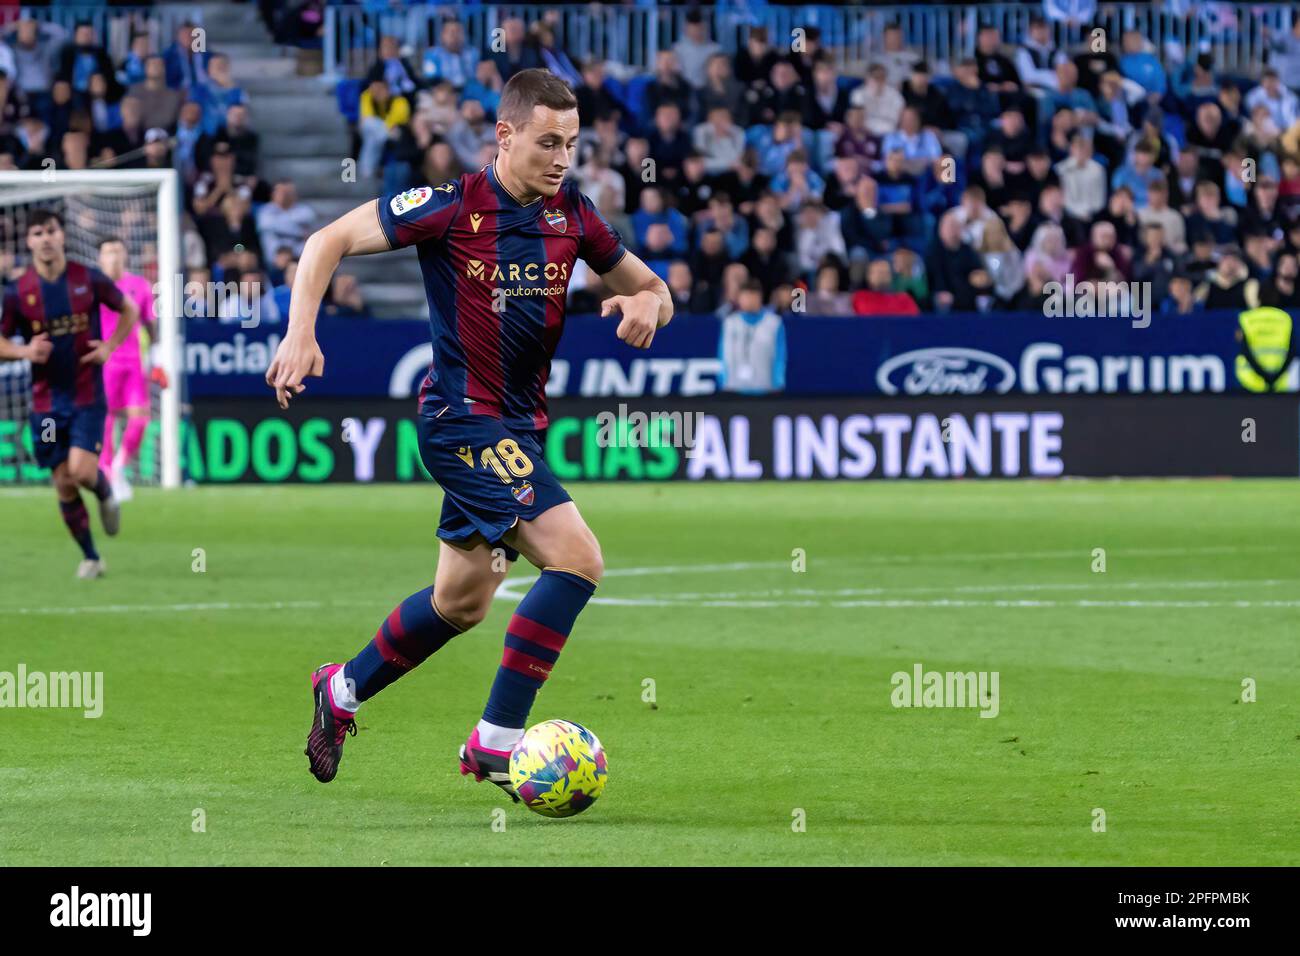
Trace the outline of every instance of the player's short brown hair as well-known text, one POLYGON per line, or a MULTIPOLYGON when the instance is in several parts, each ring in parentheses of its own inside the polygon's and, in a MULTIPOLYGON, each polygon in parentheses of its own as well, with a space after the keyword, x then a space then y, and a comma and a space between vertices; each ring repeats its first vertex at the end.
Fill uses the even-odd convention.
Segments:
POLYGON ((558 111, 565 111, 577 108, 577 99, 566 83, 547 69, 534 68, 519 71, 505 84, 498 109, 498 118, 510 124, 517 130, 522 128, 531 120, 534 108, 539 105, 558 111))
POLYGON ((25 233, 29 234, 32 229, 45 226, 52 222, 56 223, 61 231, 63 228, 63 221, 60 215, 52 209, 37 209, 30 213, 27 220, 25 233))

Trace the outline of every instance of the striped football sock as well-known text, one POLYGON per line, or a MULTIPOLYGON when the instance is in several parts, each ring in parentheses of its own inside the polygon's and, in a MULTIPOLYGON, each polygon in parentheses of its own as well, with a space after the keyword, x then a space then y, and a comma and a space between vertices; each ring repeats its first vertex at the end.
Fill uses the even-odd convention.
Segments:
MULTIPOLYGON (((538 692, 551 672, 578 616, 595 590, 595 584, 585 576, 566 570, 547 567, 520 603, 507 628, 502 662, 498 669, 482 718, 494 739, 504 740, 505 735, 496 734, 497 729, 522 731, 538 692)), ((480 740, 484 725, 480 724, 480 740)))
POLYGON ((369 643, 334 676, 347 687, 348 693, 335 695, 335 703, 354 710, 363 702, 420 664, 462 630, 438 613, 433 600, 433 587, 428 587, 408 597, 389 614, 369 643))
POLYGON ((98 560, 100 556, 95 548, 90 528, 89 515, 80 494, 71 501, 59 501, 61 516, 70 533, 82 550, 84 558, 88 560, 98 560))

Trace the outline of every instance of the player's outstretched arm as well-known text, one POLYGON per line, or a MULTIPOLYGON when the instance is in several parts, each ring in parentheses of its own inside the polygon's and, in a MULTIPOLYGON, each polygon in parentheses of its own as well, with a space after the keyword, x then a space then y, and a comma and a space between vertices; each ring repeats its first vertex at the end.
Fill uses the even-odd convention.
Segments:
POLYGON ((616 294, 602 302, 601 317, 621 312, 623 316, 617 330, 618 338, 637 348, 648 349, 656 332, 671 320, 674 310, 671 294, 667 286, 639 257, 628 251, 611 271, 602 276, 605 285, 616 294))
POLYGON ((288 329, 266 374, 266 383, 275 390, 276 398, 281 408, 287 408, 290 399, 304 390, 303 378, 323 374, 324 359, 315 338, 315 325, 321 302, 336 269, 344 257, 386 252, 390 247, 379 221, 377 199, 352 210, 311 235, 305 244, 297 266, 291 297, 288 329))

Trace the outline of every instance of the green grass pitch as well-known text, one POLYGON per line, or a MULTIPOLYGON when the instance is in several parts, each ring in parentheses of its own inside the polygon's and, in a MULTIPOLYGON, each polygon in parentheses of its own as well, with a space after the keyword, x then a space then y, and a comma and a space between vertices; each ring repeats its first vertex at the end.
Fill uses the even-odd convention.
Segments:
MULTIPOLYGON (((104 716, 91 720, 72 710, 0 709, 0 864, 439 864, 1295 865, 1300 862, 1300 660, 1296 622, 1300 601, 1300 509, 1295 481, 908 484, 576 485, 570 490, 602 542, 609 572, 539 699, 532 718, 565 717, 592 727, 609 751, 610 783, 596 806, 573 820, 546 820, 459 776, 454 753, 481 712, 513 602, 499 597, 488 619, 364 707, 335 783, 316 784, 302 752, 310 714, 308 672, 321 662, 351 657, 396 602, 431 581, 439 491, 433 486, 204 488, 172 493, 144 490, 125 508, 122 536, 99 540, 110 577, 82 583, 50 489, 0 489, 0 671, 103 671, 104 716), (891 675, 920 663, 926 670, 999 672, 1000 712, 893 707, 891 675), (1243 680, 1254 681, 1256 700, 1243 703, 1243 680), (1096 548, 1105 549, 1105 573, 1094 571, 1096 548), (201 547, 207 570, 191 569, 201 547), (791 570, 801 548, 807 570, 791 570)), ((515 588, 536 572, 517 566, 515 588)))

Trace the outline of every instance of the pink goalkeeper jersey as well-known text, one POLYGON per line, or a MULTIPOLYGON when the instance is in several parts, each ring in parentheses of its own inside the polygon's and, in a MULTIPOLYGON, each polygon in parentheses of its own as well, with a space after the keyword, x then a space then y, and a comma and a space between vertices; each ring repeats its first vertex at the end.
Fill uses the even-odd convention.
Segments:
MULTIPOLYGON (((116 283, 119 290, 137 304, 142 322, 153 323, 154 315, 151 284, 143 277, 126 271, 116 283)), ((112 354, 108 364, 115 365, 123 364, 138 368, 142 366, 140 342, 144 330, 137 327, 112 354)), ((114 334, 118 320, 118 314, 101 305, 101 333, 105 342, 114 334)))

